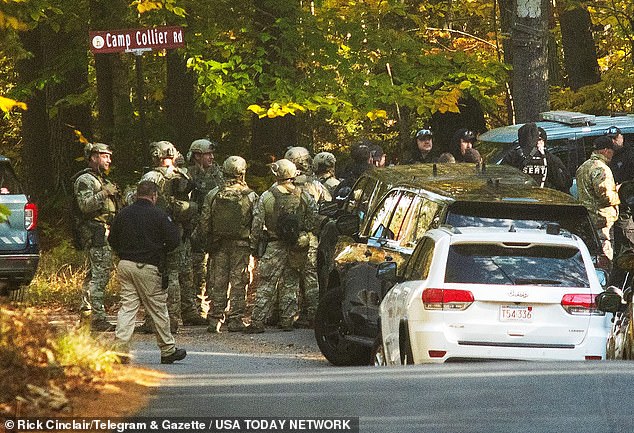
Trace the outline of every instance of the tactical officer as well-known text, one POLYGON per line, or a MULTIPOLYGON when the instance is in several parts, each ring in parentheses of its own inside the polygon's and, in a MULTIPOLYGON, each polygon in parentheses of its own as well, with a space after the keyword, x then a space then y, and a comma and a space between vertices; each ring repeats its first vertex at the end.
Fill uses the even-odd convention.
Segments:
POLYGON ((466 128, 461 128, 456 131, 452 137, 450 144, 449 149, 451 153, 454 157, 457 163, 461 162, 465 162, 465 154, 467 150, 472 148, 476 140, 476 134, 472 131, 466 128))
MULTIPOLYGON (((183 263, 186 250, 189 246, 189 234, 191 234, 191 220, 197 212, 197 204, 189 199, 192 186, 189 176, 173 164, 177 152, 172 143, 165 141, 151 143, 150 149, 155 168, 143 175, 141 181, 152 181, 158 186, 159 192, 157 206, 165 211, 175 222, 180 232, 182 241, 178 247, 166 256, 165 273, 167 277, 168 298, 167 302, 172 332, 176 332, 181 315, 185 324, 206 324, 206 320, 201 318, 197 308, 191 286, 181 285, 179 279, 180 271, 184 269, 183 263), (192 319, 197 323, 191 323, 192 319)), ((146 319, 146 323, 142 326, 141 331, 151 332, 151 322, 146 319)))
POLYGON ((410 154, 406 160, 406 164, 428 163, 436 161, 436 155, 433 149, 433 132, 429 128, 424 128, 417 131, 415 135, 413 143, 410 149, 410 154))
MULTIPOLYGON (((188 167, 188 173, 194 185, 194 189, 192 192, 192 200, 198 204, 199 213, 202 208, 206 195, 213 189, 220 186, 224 183, 222 172, 219 166, 215 161, 214 154, 217 144, 207 139, 196 139, 191 144, 187 156, 190 164, 188 167)), ((203 251, 201 246, 196 244, 196 242, 192 242, 191 260, 186 260, 186 266, 191 261, 192 275, 192 282, 193 292, 203 311, 207 311, 208 307, 206 300, 206 286, 207 264, 210 259, 209 255, 203 251)), ((197 214, 192 222, 192 226, 196 227, 200 214, 197 214)), ((196 323, 200 320, 195 319, 196 323)))
POLYGON ((251 324, 244 332, 251 333, 264 332, 265 319, 270 318, 275 310, 279 311, 279 327, 289 331, 293 329, 293 325, 298 312, 298 294, 301 276, 306 265, 310 238, 307 234, 315 229, 318 216, 316 204, 312 196, 295 185, 294 181, 298 174, 295 164, 284 158, 270 165, 277 180, 269 189, 262 194, 255 207, 250 242, 252 254, 259 259, 256 267, 257 279, 256 295, 251 324), (266 247, 262 248, 262 243, 266 243, 266 247))
POLYGON ((91 329, 98 332, 113 331, 115 327, 107 321, 103 303, 104 291, 109 279, 113 263, 112 252, 107 240, 111 222, 115 214, 121 206, 121 200, 118 188, 107 176, 111 161, 112 152, 108 145, 101 143, 88 143, 84 149, 84 155, 89 167, 73 175, 75 205, 79 209, 77 225, 80 247, 88 250, 90 268, 83 283, 83 295, 81 308, 82 316, 91 318, 91 329))
POLYGON ((294 184, 301 187, 307 192, 312 195, 315 201, 319 204, 325 201, 331 201, 332 197, 327 189, 316 177, 312 170, 312 159, 308 150, 303 147, 290 147, 285 154, 284 158, 294 163, 299 173, 295 180, 294 184))
POLYGON ((331 152, 321 152, 316 154, 313 160, 313 170, 319 181, 325 186, 329 193, 333 196, 335 190, 340 182, 335 175, 336 158, 331 152))
POLYGON ((136 201, 122 210, 114 219, 109 237, 112 247, 116 251, 120 258, 117 270, 121 285, 121 295, 122 303, 118 313, 115 341, 119 351, 123 352, 122 359, 123 364, 129 362, 129 343, 134 330, 135 317, 141 303, 155 324, 157 342, 161 352, 161 364, 170 364, 186 357, 186 351, 175 347, 174 338, 170 330, 170 321, 166 305, 167 293, 162 287, 159 266, 166 252, 175 249, 180 242, 178 229, 165 212, 155 207, 158 196, 158 188, 154 182, 143 181, 138 184, 136 201))
POLYGON ((618 218, 618 207, 620 200, 611 170, 608 165, 614 153, 612 141, 608 136, 601 136, 594 140, 592 153, 590 159, 586 160, 577 170, 576 175, 579 201, 587 208, 594 226, 597 230, 599 238, 602 244, 603 252, 610 261, 613 259, 613 247, 612 243, 613 237, 613 225, 618 218))
POLYGON ((239 156, 231 156, 223 162, 223 169, 225 184, 211 190, 205 198, 199 222, 194 232, 193 238, 208 251, 213 252, 213 259, 209 264, 214 267, 209 274, 210 280, 208 286, 212 288, 211 294, 212 302, 207 318, 209 323, 208 332, 220 333, 221 325, 226 322, 229 332, 243 331, 245 327, 246 303, 247 290, 250 280, 249 264, 250 260, 250 248, 249 239, 253 218, 253 210, 259 196, 249 188, 245 181, 247 162, 239 156))
POLYGON ((630 145, 626 145, 624 141, 624 137, 620 129, 616 126, 612 126, 605 131, 605 135, 612 140, 614 151, 614 155, 609 165, 613 173, 614 179, 617 184, 620 184, 626 181, 634 180, 634 149, 630 145))
MULTIPOLYGON (((296 323, 297 326, 306 327, 311 327, 313 321, 319 298, 319 289, 317 271, 317 259, 318 239, 316 233, 312 230, 308 230, 307 235, 309 239, 309 243, 307 255, 307 261, 300 279, 299 304, 299 317, 296 323)), ((312 171, 312 159, 307 149, 302 147, 292 147, 287 150, 284 158, 294 163, 299 173, 294 182, 295 186, 310 194, 314 199, 318 206, 323 203, 332 201, 332 196, 328 190, 319 180, 312 171)))
POLYGON ((572 179, 566 167, 563 163, 560 158, 550 152, 546 149, 547 137, 546 131, 531 121, 521 126, 518 131, 518 145, 510 152, 503 159, 502 163, 512 165, 532 177, 540 187, 544 187, 553 188, 568 193, 572 183, 572 179))

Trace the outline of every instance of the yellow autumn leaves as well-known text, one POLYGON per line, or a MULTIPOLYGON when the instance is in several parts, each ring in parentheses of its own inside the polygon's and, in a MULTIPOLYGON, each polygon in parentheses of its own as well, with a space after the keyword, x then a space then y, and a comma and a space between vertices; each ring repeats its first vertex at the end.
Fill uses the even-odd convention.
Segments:
POLYGON ((9 112, 15 108, 19 108, 20 109, 25 110, 27 109, 27 105, 26 104, 22 102, 16 101, 12 99, 1 96, 0 97, 0 110, 1 110, 6 113, 9 112))

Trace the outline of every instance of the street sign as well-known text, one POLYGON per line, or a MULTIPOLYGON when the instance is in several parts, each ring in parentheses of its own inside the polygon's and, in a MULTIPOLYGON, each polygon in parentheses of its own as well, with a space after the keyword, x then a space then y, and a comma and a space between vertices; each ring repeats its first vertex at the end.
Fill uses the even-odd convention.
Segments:
POLYGON ((167 27, 160 27, 137 29, 111 30, 105 31, 93 31, 89 32, 90 44, 90 51, 96 54, 122 52, 134 52, 177 48, 184 47, 183 30, 181 26, 171 26, 167 27))

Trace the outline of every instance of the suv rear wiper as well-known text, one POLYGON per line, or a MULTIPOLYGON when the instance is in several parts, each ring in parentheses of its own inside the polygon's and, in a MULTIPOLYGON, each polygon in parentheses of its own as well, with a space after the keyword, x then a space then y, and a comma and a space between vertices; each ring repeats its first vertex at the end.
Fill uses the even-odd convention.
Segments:
POLYGON ((562 284, 562 281, 549 279, 529 278, 518 278, 514 280, 514 284, 517 285, 543 284, 553 285, 557 285, 562 284))

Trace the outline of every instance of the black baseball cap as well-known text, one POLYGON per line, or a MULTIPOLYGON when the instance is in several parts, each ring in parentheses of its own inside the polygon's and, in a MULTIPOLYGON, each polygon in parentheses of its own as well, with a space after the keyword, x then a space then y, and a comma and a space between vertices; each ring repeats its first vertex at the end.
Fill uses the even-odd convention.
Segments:
POLYGON ((605 135, 597 138, 593 141, 593 149, 597 150, 606 149, 614 149, 613 143, 611 138, 609 136, 605 135))
POLYGON ((429 137, 433 136, 431 129, 420 129, 416 134, 416 138, 429 137))

